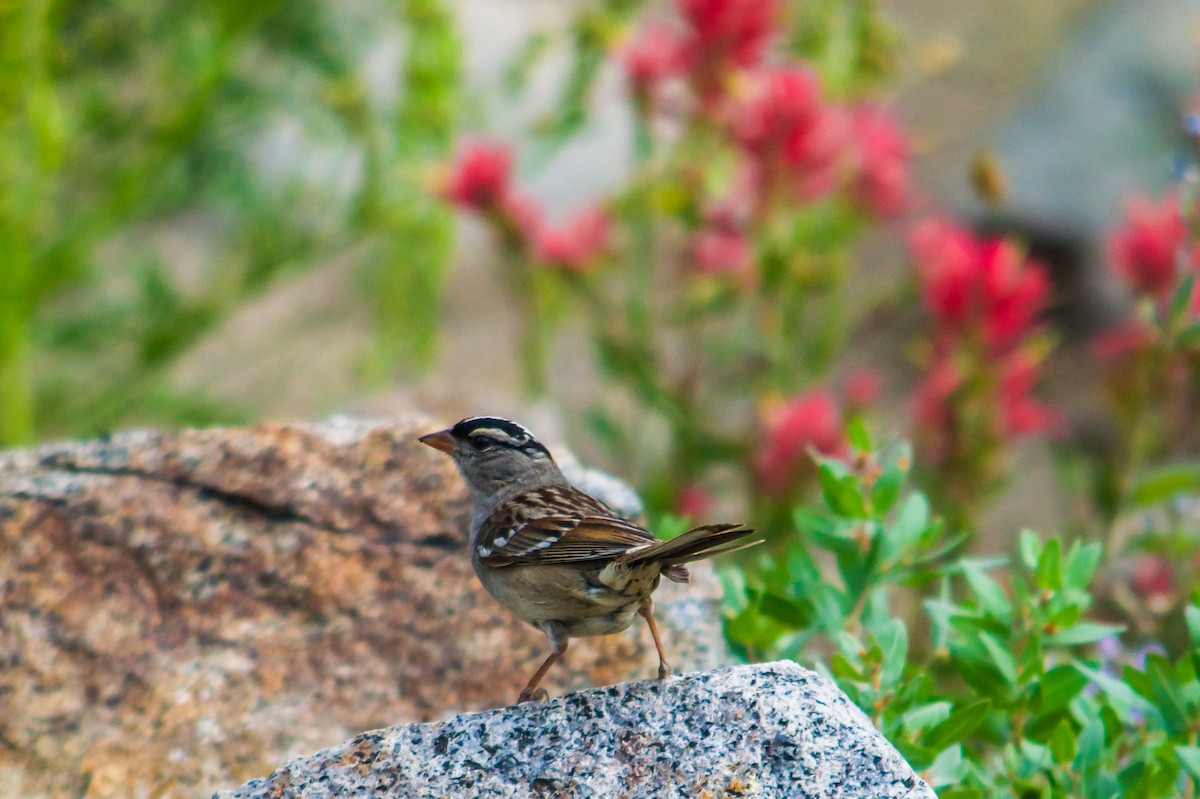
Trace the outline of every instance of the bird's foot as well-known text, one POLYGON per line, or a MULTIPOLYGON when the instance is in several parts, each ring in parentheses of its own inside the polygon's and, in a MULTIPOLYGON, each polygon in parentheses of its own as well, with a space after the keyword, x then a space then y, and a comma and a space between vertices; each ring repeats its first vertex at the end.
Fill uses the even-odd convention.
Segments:
POLYGON ((518 699, 518 704, 534 701, 539 702, 547 701, 549 697, 548 691, 544 688, 538 688, 533 691, 522 691, 518 699))
POLYGON ((673 674, 673 669, 667 662, 660 662, 658 672, 658 678, 660 681, 665 680, 673 674))

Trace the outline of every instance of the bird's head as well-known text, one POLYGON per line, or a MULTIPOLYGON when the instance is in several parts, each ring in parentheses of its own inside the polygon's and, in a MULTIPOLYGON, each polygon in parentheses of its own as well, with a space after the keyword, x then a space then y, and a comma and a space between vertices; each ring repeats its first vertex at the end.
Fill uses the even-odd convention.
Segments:
POLYGON ((547 479, 561 478, 561 473, 546 447, 537 441, 527 429, 517 423, 497 417, 472 417, 461 421, 450 428, 420 437, 420 442, 450 455, 466 482, 477 495, 490 498, 511 488, 537 485, 547 479))

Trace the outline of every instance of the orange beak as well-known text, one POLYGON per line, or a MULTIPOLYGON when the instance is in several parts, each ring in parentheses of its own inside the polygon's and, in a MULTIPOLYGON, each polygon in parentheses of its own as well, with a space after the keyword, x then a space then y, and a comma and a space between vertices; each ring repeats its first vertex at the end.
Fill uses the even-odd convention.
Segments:
POLYGON ((455 441, 449 430, 443 430, 422 436, 418 439, 421 443, 448 454, 452 454, 455 449, 455 441))

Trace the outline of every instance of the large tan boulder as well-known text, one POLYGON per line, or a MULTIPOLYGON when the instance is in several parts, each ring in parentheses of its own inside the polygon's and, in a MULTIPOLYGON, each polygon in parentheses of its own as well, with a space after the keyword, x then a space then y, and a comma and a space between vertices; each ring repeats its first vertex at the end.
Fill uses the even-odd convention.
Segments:
MULTIPOLYGON (((542 634, 508 616, 482 591, 465 556, 465 533, 470 510, 464 486, 446 458, 414 442, 437 425, 424 418, 385 423, 338 418, 322 424, 266 424, 254 428, 122 433, 105 439, 0 454, 0 797, 193 797, 261 775, 289 757, 330 745, 363 730, 509 704, 548 649, 542 634)), ((710 668, 724 659, 712 574, 699 568, 693 585, 662 590, 658 599, 673 662, 684 669, 710 668)), ((546 683, 551 692, 654 675, 657 664, 647 631, 637 628, 623 636, 577 641, 546 683)))

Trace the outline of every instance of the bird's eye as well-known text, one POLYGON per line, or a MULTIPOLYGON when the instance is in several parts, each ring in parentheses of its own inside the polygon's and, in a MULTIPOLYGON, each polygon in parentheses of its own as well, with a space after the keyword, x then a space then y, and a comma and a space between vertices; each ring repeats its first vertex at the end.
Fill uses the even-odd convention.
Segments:
POLYGON ((474 448, 479 451, 486 451, 493 448, 498 444, 497 440, 489 436, 483 435, 476 435, 471 437, 471 441, 474 448))

